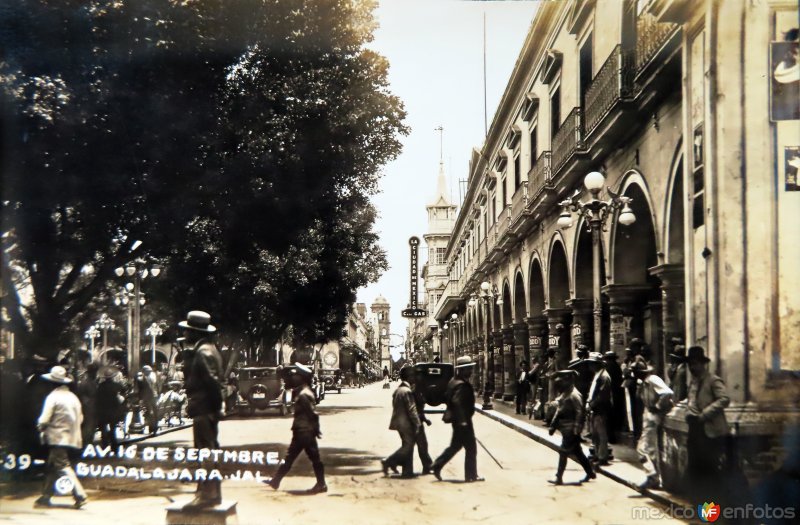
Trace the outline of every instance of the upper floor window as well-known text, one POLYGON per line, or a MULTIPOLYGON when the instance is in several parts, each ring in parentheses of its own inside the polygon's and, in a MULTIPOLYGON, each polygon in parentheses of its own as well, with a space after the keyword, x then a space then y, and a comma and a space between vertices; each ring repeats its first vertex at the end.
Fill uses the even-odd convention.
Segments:
POLYGON ((440 247, 436 247, 432 249, 432 263, 436 265, 445 264, 446 262, 446 248, 440 247))
POLYGON ((537 127, 535 123, 531 128, 530 133, 530 140, 531 162, 531 168, 535 163, 538 156, 538 148, 537 127))
POLYGON ((560 127, 561 119, 560 111, 561 107, 560 85, 551 93, 550 103, 551 141, 560 127))
POLYGON ((514 168, 515 172, 514 177, 515 183, 514 187, 515 191, 520 187, 522 180, 521 154, 521 152, 517 151, 514 161, 514 168))
POLYGON ((593 77, 593 46, 592 48, 593 35, 590 33, 581 47, 579 54, 579 79, 580 101, 581 107, 585 107, 585 96, 593 77))

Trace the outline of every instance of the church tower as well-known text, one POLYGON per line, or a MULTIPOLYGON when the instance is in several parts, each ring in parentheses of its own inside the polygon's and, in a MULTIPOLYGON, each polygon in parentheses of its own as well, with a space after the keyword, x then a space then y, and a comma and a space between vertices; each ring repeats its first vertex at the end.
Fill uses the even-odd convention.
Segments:
POLYGON ((375 340, 375 344, 380 353, 380 365, 382 371, 385 365, 391 372, 392 366, 392 362, 389 345, 390 337, 390 306, 386 298, 380 294, 369 308, 373 314, 376 327, 375 340))

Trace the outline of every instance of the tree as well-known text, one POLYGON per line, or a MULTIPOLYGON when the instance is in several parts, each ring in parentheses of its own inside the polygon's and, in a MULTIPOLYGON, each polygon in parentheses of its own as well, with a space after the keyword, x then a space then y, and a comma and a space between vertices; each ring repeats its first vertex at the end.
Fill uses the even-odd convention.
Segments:
POLYGON ((364 48, 372 32, 371 3, 340 0, 223 1, 218 0, 138 2, 11 0, 0 7, 0 79, 3 123, 2 154, 3 307, 23 349, 52 356, 92 301, 103 294, 116 267, 136 257, 160 258, 169 266, 157 286, 177 311, 204 304, 229 332, 243 334, 249 341, 274 338, 290 323, 312 339, 330 337, 358 287, 375 278, 386 263, 371 227, 375 215, 367 199, 376 190, 379 168, 399 152, 398 133, 404 133, 402 105, 386 88, 386 61, 364 48))

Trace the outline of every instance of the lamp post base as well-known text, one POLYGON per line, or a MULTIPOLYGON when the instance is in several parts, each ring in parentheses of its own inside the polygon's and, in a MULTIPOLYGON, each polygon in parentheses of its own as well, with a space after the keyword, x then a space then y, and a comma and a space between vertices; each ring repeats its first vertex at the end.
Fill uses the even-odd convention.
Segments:
POLYGON ((494 389, 494 385, 487 383, 484 389, 483 398, 482 408, 485 410, 492 410, 493 408, 492 398, 491 394, 493 393, 494 389))

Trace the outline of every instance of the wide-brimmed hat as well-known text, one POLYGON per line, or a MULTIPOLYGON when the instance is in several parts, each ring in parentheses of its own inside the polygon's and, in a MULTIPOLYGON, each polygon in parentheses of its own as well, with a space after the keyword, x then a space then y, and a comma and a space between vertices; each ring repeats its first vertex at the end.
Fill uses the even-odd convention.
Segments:
POLYGON ((564 370, 559 370, 554 373, 555 378, 559 380, 575 380, 579 375, 577 371, 570 369, 562 369, 564 370))
POLYGON ((603 359, 603 355, 599 352, 590 352, 587 358, 586 357, 586 361, 598 363, 602 364, 604 362, 603 359))
POLYGON ((620 357, 613 351, 608 351, 603 354, 604 359, 609 360, 616 360, 620 357))
POLYGON ((693 346, 688 349, 687 362, 701 361, 707 364, 710 360, 705 354, 705 350, 699 346, 693 346))
POLYGON ((42 378, 48 381, 60 384, 68 384, 72 382, 72 378, 68 375, 66 369, 61 366, 55 366, 51 368, 50 373, 42 374, 42 378))
POLYGON ((196 311, 190 311, 187 315, 187 319, 178 323, 178 327, 206 333, 212 333, 216 332, 216 327, 210 324, 211 315, 203 311, 196 311))
POLYGON ((560 347, 550 346, 552 347, 548 347, 546 351, 547 354, 555 354, 558 352, 559 348, 560 347))
POLYGON ((145 365, 141 367, 142 372, 150 372, 153 370, 151 366, 149 365, 145 365))
POLYGON ((476 364, 470 356, 462 356, 457 358, 455 369, 475 366, 476 364))
POLYGON ((119 369, 114 366, 108 365, 101 368, 97 375, 102 379, 111 379, 117 376, 119 369))
POLYGON ((178 380, 172 380, 168 382, 168 386, 172 387, 176 386, 180 386, 184 383, 182 381, 178 380))

